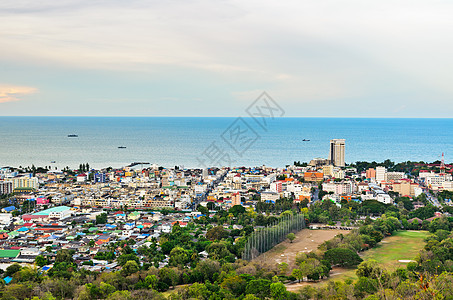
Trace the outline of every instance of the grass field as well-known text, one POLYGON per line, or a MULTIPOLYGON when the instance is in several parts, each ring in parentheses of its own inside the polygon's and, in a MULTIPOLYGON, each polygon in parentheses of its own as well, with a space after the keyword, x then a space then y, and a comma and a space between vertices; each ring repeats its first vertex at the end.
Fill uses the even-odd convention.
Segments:
MULTIPOLYGON (((412 260, 416 257, 418 253, 425 245, 424 238, 430 234, 425 231, 399 231, 392 236, 386 238, 378 244, 378 246, 372 249, 366 251, 360 254, 363 260, 373 259, 379 262, 386 269, 390 271, 394 270, 399 267, 404 267, 408 263, 402 263, 398 260, 412 260)), ((349 279, 354 280, 358 279, 355 273, 356 269, 336 268, 332 269, 329 279, 320 281, 315 283, 311 282, 305 282, 287 285, 287 289, 290 291, 296 291, 305 285, 314 285, 312 286, 322 285, 330 281, 343 281, 349 279)))
MULTIPOLYGON (((379 243, 377 247, 366 251, 361 254, 362 260, 374 259, 384 266, 387 270, 392 271, 399 267, 404 267, 408 263, 402 263, 398 260, 412 260, 416 257, 418 253, 425 245, 424 239, 428 236, 429 233, 425 231, 400 231, 390 237, 388 237, 379 243)), ((355 269, 334 268, 331 273, 331 276, 329 280, 342 280, 349 279, 356 280, 355 269)))

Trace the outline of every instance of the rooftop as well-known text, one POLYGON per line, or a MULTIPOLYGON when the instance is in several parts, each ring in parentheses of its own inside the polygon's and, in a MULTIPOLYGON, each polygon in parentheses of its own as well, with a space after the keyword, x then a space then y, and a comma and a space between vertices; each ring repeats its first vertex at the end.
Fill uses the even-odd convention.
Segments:
POLYGON ((61 212, 66 210, 70 210, 70 207, 64 206, 60 206, 56 207, 53 207, 39 212, 32 214, 35 215, 48 215, 53 212, 61 212))

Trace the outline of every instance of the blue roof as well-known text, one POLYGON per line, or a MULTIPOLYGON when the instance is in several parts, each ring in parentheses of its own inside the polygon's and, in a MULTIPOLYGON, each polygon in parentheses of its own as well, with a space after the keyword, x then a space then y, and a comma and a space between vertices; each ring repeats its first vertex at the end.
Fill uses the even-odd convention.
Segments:
POLYGON ((5 277, 4 280, 6 284, 9 284, 12 280, 13 278, 9 276, 7 277, 5 277))
POLYGON ((44 266, 43 268, 42 266, 42 271, 46 271, 52 268, 49 266, 44 266))
POLYGON ((16 231, 20 232, 24 232, 29 230, 30 229, 26 227, 22 227, 16 231))
POLYGON ((17 208, 14 206, 11 206, 3 208, 3 210, 8 211, 6 212, 13 211, 17 208))

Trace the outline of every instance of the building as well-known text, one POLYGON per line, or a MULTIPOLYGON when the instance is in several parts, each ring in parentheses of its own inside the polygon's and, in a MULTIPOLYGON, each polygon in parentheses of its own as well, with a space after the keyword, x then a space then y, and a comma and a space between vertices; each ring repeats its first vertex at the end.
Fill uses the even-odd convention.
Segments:
POLYGON ((305 172, 304 175, 304 181, 309 182, 322 182, 323 180, 324 174, 319 172, 305 172))
POLYGON ((19 189, 28 188, 37 190, 38 188, 38 179, 35 177, 30 177, 25 176, 21 177, 17 177, 12 179, 13 185, 13 189, 19 189))
POLYGON ((104 173, 96 173, 94 176, 94 182, 97 183, 105 183, 106 181, 106 174, 104 173))
POLYGON ((12 221, 12 214, 10 213, 0 213, 0 225, 9 225, 12 221))
POLYGON ((278 194, 274 192, 262 192, 261 195, 261 201, 265 202, 266 201, 275 201, 279 199, 280 198, 279 194, 278 194))
POLYGON ((270 191, 278 193, 281 193, 283 191, 282 182, 280 181, 276 181, 278 182, 274 182, 270 184, 270 191))
POLYGON ((334 166, 332 165, 326 165, 322 168, 324 176, 327 176, 332 177, 334 174, 334 166))
POLYGON ((309 166, 318 167, 319 167, 330 164, 329 163, 329 160, 324 158, 314 158, 309 162, 309 166))
POLYGON ((376 170, 372 168, 370 168, 366 170, 366 178, 369 179, 375 179, 376 177, 376 170))
POLYGON ((32 214, 24 214, 21 218, 25 221, 29 221, 33 220, 40 221, 44 220, 53 219, 61 220, 66 218, 72 215, 72 212, 70 207, 64 206, 56 206, 58 207, 54 207, 32 214))
POLYGON ((386 181, 386 168, 382 166, 378 166, 377 168, 376 166, 376 182, 381 183, 379 182, 386 181))
POLYGON ((329 159, 334 166, 340 167, 344 167, 345 165, 345 139, 332 139, 330 142, 330 152, 329 159))
POLYGON ((406 176, 404 172, 387 172, 386 175, 386 181, 390 181, 393 180, 395 181, 400 180, 406 178, 406 176))
POLYGON ((77 183, 79 183, 86 182, 87 178, 87 175, 83 173, 84 174, 81 174, 77 175, 77 180, 76 178, 77 183))
POLYGON ((419 185, 415 183, 411 182, 411 180, 409 179, 402 179, 392 183, 392 188, 394 192, 398 192, 401 196, 409 196, 413 197, 417 195, 416 194, 415 188, 419 187, 419 185))
POLYGON ((0 181, 0 195, 5 194, 9 194, 13 192, 13 182, 11 181, 0 181))
POLYGON ((232 201, 231 206, 240 205, 241 205, 241 196, 239 192, 232 194, 231 201, 232 201))

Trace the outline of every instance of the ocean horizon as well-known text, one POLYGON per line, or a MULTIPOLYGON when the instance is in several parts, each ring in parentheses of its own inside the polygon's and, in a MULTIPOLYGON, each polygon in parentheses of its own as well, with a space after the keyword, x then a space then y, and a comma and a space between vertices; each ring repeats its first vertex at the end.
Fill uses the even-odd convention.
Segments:
POLYGON ((380 161, 390 159, 396 162, 407 161, 432 161, 439 160, 443 152, 447 161, 452 161, 453 149, 453 118, 361 118, 285 117, 265 120, 249 118, 216 117, 30 117, 6 116, 0 118, 0 166, 45 166, 77 168, 80 163, 87 163, 96 168, 125 166, 133 162, 148 162, 166 167, 181 166, 192 168, 219 165, 244 166, 256 166, 265 165, 275 167, 283 167, 296 161, 307 161, 319 157, 328 158, 330 139, 341 138, 346 140, 346 162, 365 161, 380 161), (235 139, 232 134, 234 129, 248 131, 249 135, 243 139, 235 139), (212 159, 221 154, 229 159, 212 159), (72 134, 79 136, 74 138, 67 136, 72 134))

